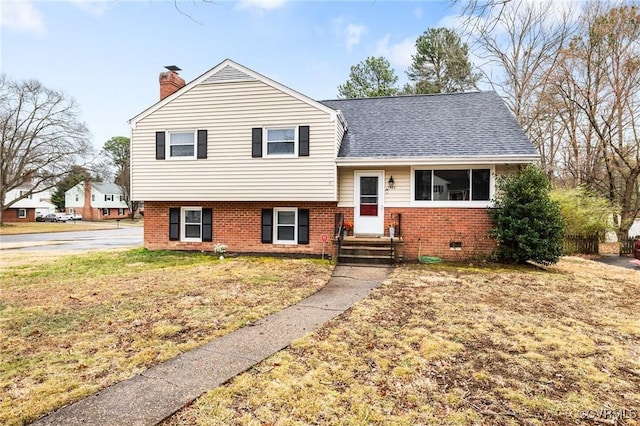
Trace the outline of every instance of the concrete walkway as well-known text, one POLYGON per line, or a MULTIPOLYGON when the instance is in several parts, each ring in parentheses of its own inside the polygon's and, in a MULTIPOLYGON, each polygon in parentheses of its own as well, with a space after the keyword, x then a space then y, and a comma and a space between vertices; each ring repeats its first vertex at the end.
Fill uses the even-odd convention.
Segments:
POLYGON ((390 273, 391 268, 359 266, 337 266, 329 283, 318 292, 296 304, 263 319, 251 326, 242 328, 164 363, 151 368, 139 375, 105 389, 89 397, 40 419, 33 425, 155 425, 204 393, 220 385, 278 351, 341 313, 366 296, 383 282, 390 273))

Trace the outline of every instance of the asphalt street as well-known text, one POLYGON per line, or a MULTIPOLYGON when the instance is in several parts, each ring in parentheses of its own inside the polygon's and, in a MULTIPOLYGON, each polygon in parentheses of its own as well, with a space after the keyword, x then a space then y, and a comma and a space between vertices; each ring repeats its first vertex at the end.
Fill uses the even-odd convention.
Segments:
POLYGON ((6 235, 0 236, 0 250, 23 251, 84 251, 97 249, 134 247, 143 245, 143 227, 121 227, 112 229, 63 232, 32 234, 6 235))

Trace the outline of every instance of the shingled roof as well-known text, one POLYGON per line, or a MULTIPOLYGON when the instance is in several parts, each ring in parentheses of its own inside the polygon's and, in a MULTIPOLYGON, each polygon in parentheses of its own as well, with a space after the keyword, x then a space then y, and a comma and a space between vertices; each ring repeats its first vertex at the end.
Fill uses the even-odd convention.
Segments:
POLYGON ((424 158, 517 157, 537 157, 538 153, 500 97, 494 92, 472 92, 464 93, 387 97, 320 101, 325 105, 341 111, 347 122, 348 130, 344 136, 338 157, 347 159, 370 158, 403 158, 420 157, 424 158))

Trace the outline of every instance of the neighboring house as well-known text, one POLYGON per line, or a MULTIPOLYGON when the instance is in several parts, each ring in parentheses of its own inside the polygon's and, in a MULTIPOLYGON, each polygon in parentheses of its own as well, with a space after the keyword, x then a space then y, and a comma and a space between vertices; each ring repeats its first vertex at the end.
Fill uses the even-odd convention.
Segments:
POLYGON ((76 214, 80 214, 84 220, 122 219, 128 217, 129 210, 121 189, 118 185, 111 183, 102 183, 89 181, 85 181, 77 184, 65 192, 65 208, 68 213, 76 214))
POLYGON ((228 59, 187 84, 173 71, 160 74, 161 101, 131 119, 132 199, 145 200, 144 244, 148 249, 212 250, 216 243, 226 243, 230 251, 278 254, 320 254, 323 249, 323 235, 334 237, 336 213, 354 222, 355 236, 388 237, 388 224, 401 220, 405 259, 427 254, 447 258, 485 254, 495 246, 488 234, 491 225, 486 211, 495 192, 496 176, 540 159, 538 154, 498 95, 490 92, 337 100, 318 102, 228 59))
MULTIPOLYGON (((2 214, 3 221, 8 222, 30 222, 35 221, 36 216, 42 216, 55 212, 55 206, 51 201, 51 194, 50 190, 45 190, 29 195, 13 204, 10 208, 4 210, 2 214)), ((23 186, 7 192, 6 200, 14 200, 29 192, 32 186, 23 186)))

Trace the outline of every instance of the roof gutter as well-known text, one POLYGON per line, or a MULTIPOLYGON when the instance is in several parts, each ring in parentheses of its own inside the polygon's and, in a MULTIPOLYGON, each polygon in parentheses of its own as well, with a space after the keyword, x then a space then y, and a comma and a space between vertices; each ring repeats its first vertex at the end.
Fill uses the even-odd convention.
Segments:
POLYGON ((498 164, 522 164, 535 163, 540 161, 540 156, 536 154, 531 155, 480 156, 470 157, 402 157, 398 158, 382 157, 355 158, 353 157, 340 157, 335 160, 338 167, 384 166, 404 166, 427 165, 475 165, 498 164))

